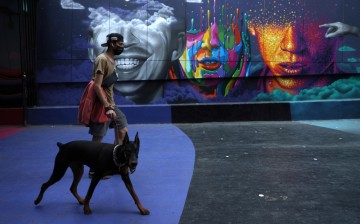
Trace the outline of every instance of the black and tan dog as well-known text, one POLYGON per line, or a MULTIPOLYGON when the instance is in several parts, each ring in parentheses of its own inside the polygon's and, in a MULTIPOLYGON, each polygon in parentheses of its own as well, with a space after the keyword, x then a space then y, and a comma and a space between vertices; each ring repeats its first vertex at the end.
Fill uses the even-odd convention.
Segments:
POLYGON ((148 210, 142 206, 137 195, 136 195, 129 176, 129 170, 132 174, 135 170, 138 162, 138 156, 140 144, 139 138, 137 133, 134 141, 130 141, 127 133, 121 145, 94 142, 88 141, 73 141, 65 144, 57 143, 59 151, 56 157, 53 172, 49 180, 42 185, 39 195, 34 201, 35 205, 39 204, 43 197, 44 192, 52 185, 61 179, 64 175, 68 167, 70 167, 73 173, 74 178, 70 190, 79 203, 84 205, 84 214, 91 214, 89 203, 95 188, 102 177, 109 175, 120 174, 125 185, 135 202, 141 214, 146 215, 151 214, 148 210), (84 164, 90 167, 95 171, 87 193, 85 199, 81 198, 78 194, 77 187, 82 177, 84 170, 84 164))

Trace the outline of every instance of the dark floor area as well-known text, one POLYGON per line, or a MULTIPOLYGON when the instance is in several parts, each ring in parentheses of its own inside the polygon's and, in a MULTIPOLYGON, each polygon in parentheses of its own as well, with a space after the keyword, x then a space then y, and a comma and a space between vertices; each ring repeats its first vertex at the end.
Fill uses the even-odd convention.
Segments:
POLYGON ((223 224, 234 223, 255 224, 259 223, 274 224, 286 224, 293 223, 320 224, 360 223, 360 182, 359 177, 360 165, 360 140, 359 135, 347 132, 295 122, 235 122, 227 123, 182 124, 176 125, 193 141, 196 156, 194 171, 180 223, 185 224, 219 223, 223 224))

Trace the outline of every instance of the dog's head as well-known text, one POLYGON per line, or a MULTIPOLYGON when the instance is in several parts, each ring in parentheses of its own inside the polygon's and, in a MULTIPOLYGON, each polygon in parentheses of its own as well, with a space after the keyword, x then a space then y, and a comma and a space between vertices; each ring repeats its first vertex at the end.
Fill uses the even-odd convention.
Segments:
POLYGON ((138 157, 140 146, 140 141, 137 132, 134 141, 130 141, 127 132, 124 138, 122 145, 118 146, 116 151, 114 151, 114 160, 116 164, 118 164, 119 168, 126 166, 129 167, 131 173, 135 172, 138 162, 138 157))

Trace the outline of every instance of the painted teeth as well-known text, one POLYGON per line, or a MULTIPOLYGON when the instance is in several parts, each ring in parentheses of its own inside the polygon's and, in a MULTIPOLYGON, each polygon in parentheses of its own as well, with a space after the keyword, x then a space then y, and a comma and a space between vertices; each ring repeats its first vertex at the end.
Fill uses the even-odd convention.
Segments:
POLYGON ((116 60, 116 64, 117 68, 122 69, 128 70, 133 68, 139 65, 139 61, 138 59, 130 58, 127 58, 123 59, 118 59, 116 60))
POLYGON ((202 63, 210 65, 214 64, 217 64, 217 61, 206 61, 202 63))

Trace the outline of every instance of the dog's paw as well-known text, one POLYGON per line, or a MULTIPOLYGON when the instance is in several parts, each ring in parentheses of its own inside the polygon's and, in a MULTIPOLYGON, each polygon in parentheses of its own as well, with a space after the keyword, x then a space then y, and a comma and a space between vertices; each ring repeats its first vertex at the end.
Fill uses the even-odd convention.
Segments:
POLYGON ((150 211, 144 208, 140 211, 142 215, 149 215, 150 213, 150 211))
POLYGON ((92 214, 92 212, 90 208, 91 207, 84 206, 84 214, 87 215, 92 214))
POLYGON ((38 198, 34 200, 34 204, 37 205, 41 202, 42 199, 40 198, 38 198))

